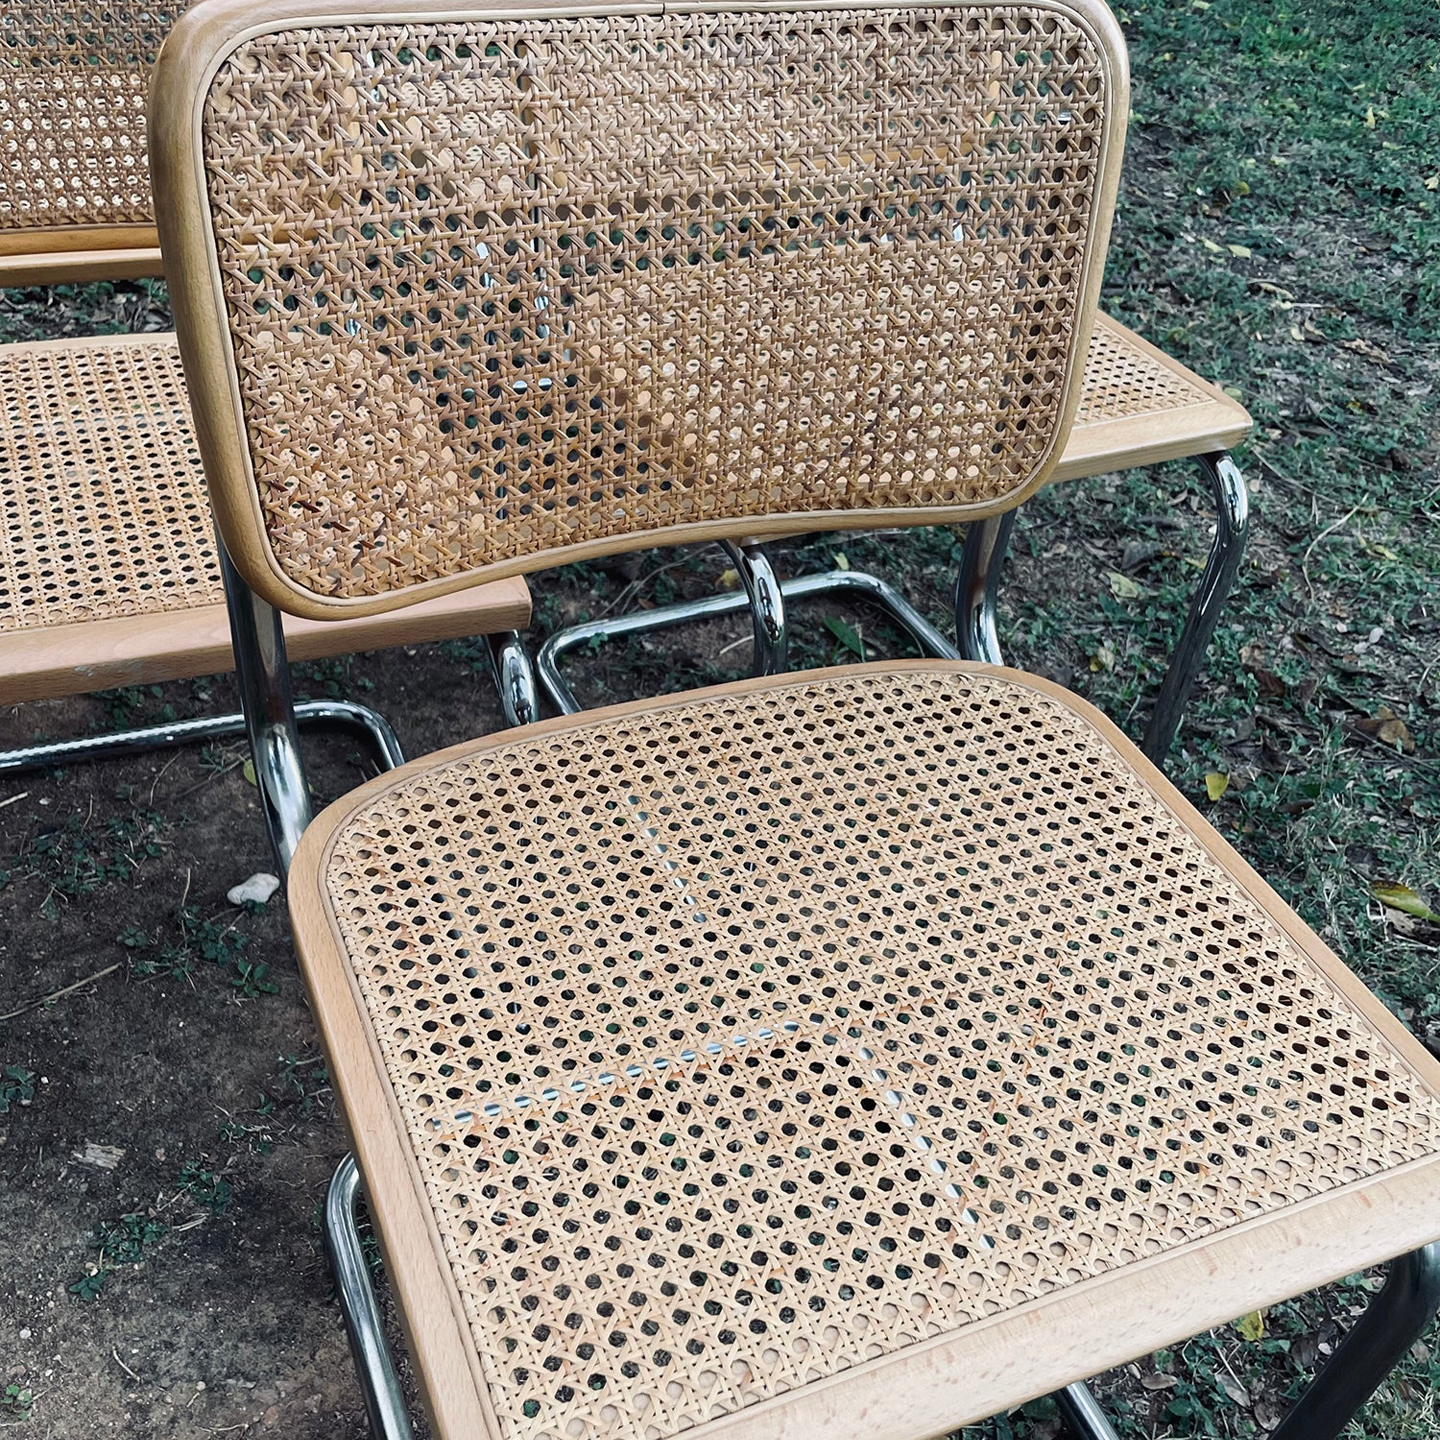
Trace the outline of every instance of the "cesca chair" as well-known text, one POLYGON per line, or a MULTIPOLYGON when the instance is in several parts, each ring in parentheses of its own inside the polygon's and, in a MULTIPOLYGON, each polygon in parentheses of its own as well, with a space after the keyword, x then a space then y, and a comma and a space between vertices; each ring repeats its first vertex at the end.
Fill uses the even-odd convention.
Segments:
MULTIPOLYGON (((415 760, 328 807, 301 837, 287 890, 298 949, 353 1144, 326 1211, 343 1300, 376 1428, 396 1438, 410 1429, 352 1227, 361 1176, 435 1434, 550 1440, 656 1440, 681 1433, 903 1440, 934 1436, 1051 1390, 1084 1435, 1113 1435, 1082 1377, 1364 1266, 1393 1260, 1389 1285, 1279 1431, 1284 1440, 1334 1436, 1434 1311, 1440 1275, 1440 1067, 1112 724, 1058 685, 989 663, 926 659, 769 677, 532 724, 415 760)), ((1003 517, 1054 473, 1079 403, 1122 150, 1128 91, 1123 37, 1099 0, 1010 3, 433 7, 400 0, 203 0, 166 41, 153 89, 151 154, 184 363, 220 532, 238 570, 262 602, 314 621, 387 613, 478 583, 633 545, 1003 517)))
MULTIPOLYGON (((6 705, 224 672, 233 666, 226 606, 227 564, 217 548, 174 334, 103 336, 0 345, 0 702, 6 705)), ((150 69, 166 30, 185 5, 121 0, 98 9, 31 0, 7 6, 0 39, 0 287, 158 278, 162 269, 146 160, 145 102, 150 69)), ((511 719, 537 717, 516 631, 529 623, 529 596, 522 579, 511 577, 400 612, 324 625, 296 617, 284 629, 231 573, 232 604, 252 609, 265 652, 250 669, 279 680, 287 652, 299 661, 422 641, 487 634, 511 719)), ((245 732, 237 713, 203 717, 0 751, 0 774, 245 732)), ((391 725, 371 708, 340 699, 304 700, 291 708, 287 697, 274 722, 338 725, 361 733, 390 765, 401 757, 391 725)), ((252 697, 251 710, 264 710, 274 696, 268 690, 252 697)))

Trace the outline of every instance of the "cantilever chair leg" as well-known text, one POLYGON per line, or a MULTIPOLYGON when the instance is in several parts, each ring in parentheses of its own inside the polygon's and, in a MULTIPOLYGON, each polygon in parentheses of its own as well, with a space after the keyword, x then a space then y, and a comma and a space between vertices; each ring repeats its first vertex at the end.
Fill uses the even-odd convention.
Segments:
POLYGON ((1217 510, 1216 530, 1202 576, 1191 603, 1182 632, 1174 650, 1140 749, 1162 769, 1224 604, 1240 567, 1247 537, 1249 516, 1248 498, 1244 477, 1226 451, 1198 456, 1198 462, 1211 487, 1217 510))
MULTIPOLYGON (((246 734, 244 714, 236 712, 110 732, 64 741, 39 744, 0 752, 0 774, 12 774, 140 753, 151 750, 246 734)), ((370 707, 343 700, 306 700, 295 703, 296 719, 301 725, 351 730, 369 742, 386 769, 393 765, 397 741, 386 719, 370 707)))
MULTIPOLYGON (((1325 1365, 1270 1436, 1270 1440, 1335 1440, 1440 1310, 1440 1244, 1432 1244, 1389 1262, 1385 1283, 1325 1365)), ((1086 1387, 1072 1386, 1055 1396, 1070 1431, 1080 1440, 1119 1440, 1115 1431, 1086 1387)))
POLYGON ((1386 1281, 1317 1376, 1271 1436, 1269 1440, 1334 1440, 1415 1342, 1440 1309, 1440 1246, 1440 1242, 1399 1257, 1388 1264, 1386 1281))
POLYGON ((383 1440, 411 1440, 413 1433, 393 1357, 385 1336, 377 1300, 370 1279, 357 1227, 356 1208, 360 1185, 358 1168, 352 1155, 347 1155, 338 1165, 328 1190, 325 1208, 325 1242, 357 1371, 360 1376, 372 1432, 383 1440))
MULTIPOLYGON (((1217 517, 1215 535, 1180 636, 1174 648, 1140 749, 1161 768, 1176 735, 1190 693, 1243 557, 1249 521, 1248 498, 1243 476, 1227 452, 1215 452, 1196 457, 1215 498, 1217 517)), ((996 599, 1000 572, 1007 552, 1017 510, 977 523, 967 530, 960 573, 955 592, 956 624, 962 658, 1002 663, 996 623, 996 599)))
POLYGON ((486 637, 488 646, 492 675, 507 726, 512 727, 532 723, 540 719, 539 696, 535 670, 518 631, 508 631, 486 637))
POLYGON ((1018 508, 967 526, 955 593, 955 620, 960 658, 1003 664, 996 621, 996 598, 1000 576, 1018 514, 1018 508))

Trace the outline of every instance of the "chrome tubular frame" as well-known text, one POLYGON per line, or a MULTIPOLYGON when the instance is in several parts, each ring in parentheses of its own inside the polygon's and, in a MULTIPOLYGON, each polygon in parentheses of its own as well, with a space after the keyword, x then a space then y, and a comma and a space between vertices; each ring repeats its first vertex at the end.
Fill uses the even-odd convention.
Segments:
POLYGON ((325 1242, 353 1356, 361 1381, 372 1432, 383 1440, 412 1440, 413 1434, 398 1373, 385 1334, 375 1293, 368 1271, 359 1234, 356 1209, 361 1181, 353 1155, 348 1155, 339 1163, 328 1190, 325 1208, 325 1242))
POLYGON ((1242 473, 1225 451, 1200 456, 1197 460, 1210 486, 1217 510, 1216 530, 1205 565, 1179 639, 1175 647, 1140 748, 1162 770, 1226 599, 1242 562, 1249 526, 1248 494, 1242 473))
POLYGON ((253 593, 240 576, 221 542, 219 547, 237 676, 262 809, 282 878, 287 875, 295 850, 312 814, 311 798, 300 751, 281 614, 253 593))
POLYGON ((507 726, 511 728, 535 722, 540 716, 539 696, 535 670, 518 632, 509 631, 487 637, 492 676, 507 726))
POLYGON ((722 545, 735 566, 751 611, 754 649, 753 673, 762 676, 784 673, 788 668, 788 636, 782 588, 768 558, 759 543, 737 544, 726 540, 722 545))
POLYGON ((1003 664, 996 621, 996 597, 1000 576, 1018 514, 1018 508, 968 525, 954 595, 955 626, 961 658, 996 664, 1003 664))
MULTIPOLYGON (((1243 476, 1226 451, 1196 457, 1211 490, 1217 513, 1216 528, 1202 575, 1171 657, 1141 745, 1142 752, 1161 769, 1172 744, 1224 604, 1242 562, 1249 523, 1248 496, 1243 476)), ((999 577, 1011 534, 1016 511, 972 525, 967 532, 955 602, 957 630, 963 655, 968 659, 1002 663, 994 611, 999 577)))
MULTIPOLYGON (((247 732, 244 715, 237 712, 157 724, 63 741, 39 744, 0 752, 0 774, 20 773, 133 754, 214 739, 242 736, 247 732)), ((394 732, 383 716, 368 707, 345 700, 298 701, 294 707, 299 724, 350 729, 369 741, 382 761, 396 751, 394 732)))
MULTIPOLYGON (((560 671, 560 660, 570 651, 593 642, 618 639, 692 621, 713 619, 751 607, 749 592, 743 589, 574 625, 553 635, 543 643, 536 660, 541 683, 550 700, 564 714, 575 714, 582 708, 560 671)), ((781 606, 812 596, 846 593, 865 598, 880 607, 908 633, 922 653, 942 658, 960 658, 954 646, 890 584, 865 572, 836 570, 785 580, 777 586, 781 606)), ((773 598, 767 595, 766 600, 773 615, 773 598)))

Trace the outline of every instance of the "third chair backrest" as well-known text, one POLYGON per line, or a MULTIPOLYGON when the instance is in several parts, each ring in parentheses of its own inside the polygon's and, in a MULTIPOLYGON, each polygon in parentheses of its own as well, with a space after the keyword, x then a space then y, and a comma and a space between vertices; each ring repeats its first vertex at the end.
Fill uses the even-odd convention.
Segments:
POLYGON ((717 11, 695 8, 578 15, 536 5, 501 18, 436 19, 417 5, 277 3, 238 41, 201 22, 162 58, 153 109, 152 159, 192 400, 222 534, 248 582, 274 605, 314 617, 372 611, 484 579, 645 543, 884 523, 968 520, 1016 504, 1046 479, 1073 419, 1104 257, 1127 106, 1123 42, 1103 6, 1050 3, 717 11))
POLYGON ((150 70, 165 34, 186 8, 185 0, 108 5, 29 0, 24 5, 7 5, 0 21, 0 286, 159 276, 161 268, 145 149, 145 105, 150 70))

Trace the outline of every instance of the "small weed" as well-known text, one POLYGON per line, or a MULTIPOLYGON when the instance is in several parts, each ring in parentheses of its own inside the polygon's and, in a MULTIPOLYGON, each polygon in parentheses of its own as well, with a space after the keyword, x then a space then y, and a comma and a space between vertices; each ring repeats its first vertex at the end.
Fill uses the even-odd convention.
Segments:
MULTIPOLYGON (((97 697, 104 706, 108 729, 123 729, 136 724, 148 701, 163 700, 164 690, 158 685, 124 687, 98 693, 97 697)), ((165 704, 147 720, 151 723, 171 721, 176 717, 173 705, 165 704)))
POLYGON ((314 1056, 301 1058, 283 1055, 277 1058, 280 1070, 279 1087, 281 1096, 297 1106, 301 1115, 308 1115, 312 1113, 319 1098, 330 1093, 330 1080, 325 1062, 314 1056))
POLYGON ((190 1197, 199 1205, 210 1210, 217 1215, 224 1214, 233 1198, 233 1188, 229 1182, 198 1162, 187 1162, 179 1177, 180 1192, 190 1197))
POLYGON ((139 1264, 143 1259, 147 1249, 160 1241, 169 1232, 170 1226, 156 1218, 139 1213, 126 1213, 114 1221, 97 1223, 92 1232, 90 1245, 97 1252, 96 1259, 87 1266, 86 1272, 67 1288, 68 1292, 87 1302, 95 1300, 103 1289, 110 1274, 121 1266, 139 1264))
POLYGON ((92 813, 73 813, 61 823, 38 832, 16 856, 5 876, 12 883, 19 878, 34 878, 45 882, 48 888, 39 908, 49 918, 56 918, 59 902, 89 895, 107 883, 131 881, 144 861, 160 856, 166 822, 160 814, 134 806, 127 811, 110 817, 101 826, 92 827, 92 813))
POLYGON ((0 1114, 8 1113, 13 1105, 25 1106, 30 1104, 34 1095, 34 1075, 17 1065, 6 1065, 0 1072, 0 1114))
POLYGON ((133 952, 132 971, 139 976, 169 975, 177 977, 190 977, 201 960, 218 966, 232 985, 248 998, 277 993, 279 986, 269 978, 269 964, 247 958, 243 953, 250 939, 231 924, 202 917, 196 907, 186 905, 178 913, 179 939, 168 942, 137 927, 129 927, 117 937, 117 942, 133 952))
POLYGON ((18 1384, 12 1383, 7 1385, 0 1399, 0 1412, 9 1416, 12 1421, 28 1421, 35 1398, 31 1390, 18 1384))
POLYGON ((251 1153, 267 1156, 273 1152, 275 1145, 275 1136, 271 1122, 277 1105, 273 1098, 262 1093, 253 1113, 261 1123, 250 1123, 231 1116, 219 1127, 218 1138, 232 1144, 246 1146, 251 1153))

